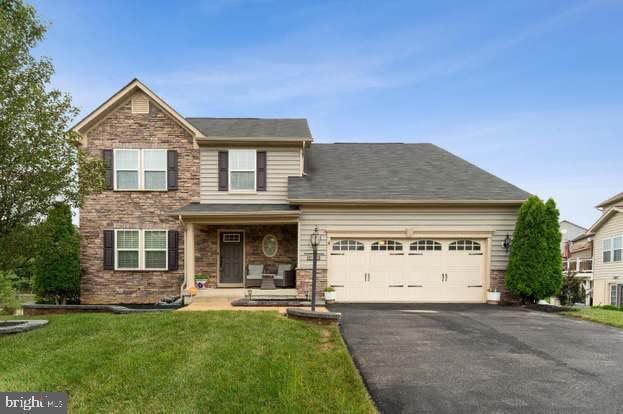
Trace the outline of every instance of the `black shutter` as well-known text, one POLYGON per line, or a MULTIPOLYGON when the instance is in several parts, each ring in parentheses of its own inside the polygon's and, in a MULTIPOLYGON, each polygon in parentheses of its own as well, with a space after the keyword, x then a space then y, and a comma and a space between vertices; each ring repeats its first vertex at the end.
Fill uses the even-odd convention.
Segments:
POLYGON ((114 249, 115 241, 114 230, 103 230, 103 245, 104 249, 103 256, 103 270, 114 270, 114 249))
POLYGON ((167 186, 169 191, 178 189, 178 183, 177 185, 178 177, 178 171, 177 150, 167 150, 167 186))
POLYGON ((179 232, 176 230, 168 230, 168 270, 178 270, 179 243, 179 232))
POLYGON ((256 187, 257 191, 267 191, 267 153, 264 151, 258 151, 256 157, 256 165, 257 171, 256 175, 257 179, 257 185, 256 187))
POLYGON ((218 191, 228 191, 228 151, 218 151, 218 191))
POLYGON ((113 167, 113 150, 107 149, 102 150, 102 157, 104 166, 105 174, 105 184, 104 188, 107 190, 113 190, 113 176, 114 172, 113 167))

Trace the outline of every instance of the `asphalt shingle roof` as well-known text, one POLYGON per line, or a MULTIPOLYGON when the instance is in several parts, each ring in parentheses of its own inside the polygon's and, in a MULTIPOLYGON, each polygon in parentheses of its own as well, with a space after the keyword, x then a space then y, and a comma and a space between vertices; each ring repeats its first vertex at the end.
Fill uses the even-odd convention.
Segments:
POLYGON ((311 133, 306 119, 272 119, 250 118, 192 118, 186 118, 186 120, 208 137, 234 137, 265 138, 269 137, 280 138, 311 138, 311 133))
POLYGON ((358 143, 354 144, 312 144, 306 155, 306 175, 302 177, 289 177, 289 199, 364 200, 445 200, 449 201, 472 200, 494 201, 499 200, 524 200, 531 194, 432 144, 371 144, 358 143))

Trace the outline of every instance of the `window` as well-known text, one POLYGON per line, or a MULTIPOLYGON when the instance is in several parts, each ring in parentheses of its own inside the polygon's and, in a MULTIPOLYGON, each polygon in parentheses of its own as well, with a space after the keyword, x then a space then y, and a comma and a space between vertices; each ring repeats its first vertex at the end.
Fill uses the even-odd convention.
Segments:
POLYGON ((227 233, 223 234, 223 242, 232 242, 236 243, 240 242, 240 234, 238 233, 227 233))
POLYGON ((403 249, 402 243, 394 240, 380 240, 372 243, 371 248, 372 251, 402 251, 403 249))
POLYGON ((166 230, 116 230, 116 235, 115 239, 116 247, 116 264, 115 268, 118 270, 166 270, 168 266, 167 259, 167 243, 168 239, 166 230))
POLYGON ((163 149, 115 149, 114 154, 115 181, 114 190, 137 190, 160 191, 167 191, 167 150, 163 149))
POLYGON ((603 263, 607 263, 611 262, 612 256, 611 247, 612 249, 612 240, 610 239, 604 239, 603 242, 603 256, 602 254, 603 263))
POLYGON ((613 239, 613 261, 616 262, 620 262, 622 259, 622 246, 623 238, 622 236, 618 236, 613 239))
POLYGON ((143 151, 143 159, 144 189, 147 190, 167 190, 167 151, 160 149, 147 149, 143 151))
POLYGON ((139 269, 139 236, 140 232, 137 230, 117 230, 115 239, 116 241, 116 267, 119 269, 139 269))
POLYGON ((418 240, 411 243, 410 248, 411 251, 441 251, 442 247, 440 243, 436 241, 432 240, 418 240))
POLYGON ((229 162, 229 189, 232 191, 256 191, 256 150, 228 150, 229 162))
POLYGON ((480 251, 481 248, 480 243, 470 240, 458 240, 450 243, 449 248, 450 251, 480 251))
POLYGON ((610 304, 616 306, 618 306, 617 296, 618 286, 616 285, 610 285, 610 304))
POLYGON ((115 189, 124 190, 139 189, 140 150, 115 150, 114 162, 115 164, 115 183, 116 181, 115 189))
POLYGON ((167 232, 162 230, 152 231, 145 230, 144 233, 144 269, 167 269, 167 232))
POLYGON ((335 242, 334 241, 332 249, 335 251, 364 251, 364 244, 355 240, 339 240, 335 242))

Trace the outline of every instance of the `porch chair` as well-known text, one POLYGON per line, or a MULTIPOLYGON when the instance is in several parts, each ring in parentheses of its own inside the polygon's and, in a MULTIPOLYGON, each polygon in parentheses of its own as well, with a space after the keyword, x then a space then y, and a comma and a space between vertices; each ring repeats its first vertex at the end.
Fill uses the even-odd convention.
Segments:
POLYGON ((249 264, 247 274, 245 280, 245 287, 249 288, 258 288, 261 286, 262 276, 264 272, 264 265, 257 265, 249 264))
POLYGON ((294 272, 291 264, 279 264, 277 268, 277 273, 274 279, 277 287, 285 288, 289 288, 294 287, 294 272))

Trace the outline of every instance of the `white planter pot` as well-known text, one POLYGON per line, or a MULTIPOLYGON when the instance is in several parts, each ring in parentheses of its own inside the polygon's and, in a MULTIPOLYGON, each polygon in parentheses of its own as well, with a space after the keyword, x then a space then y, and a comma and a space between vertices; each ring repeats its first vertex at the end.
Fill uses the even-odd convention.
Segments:
POLYGON ((204 289, 208 287, 207 286, 208 281, 203 279, 197 279, 196 281, 195 279, 195 284, 196 288, 200 289, 204 289))
POLYGON ((487 302, 490 303, 499 303, 501 299, 501 292, 487 292, 487 302))
POLYGON ((336 299, 336 292, 334 291, 330 292, 324 292, 324 297, 325 301, 330 302, 334 302, 336 299))

